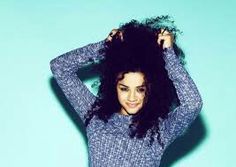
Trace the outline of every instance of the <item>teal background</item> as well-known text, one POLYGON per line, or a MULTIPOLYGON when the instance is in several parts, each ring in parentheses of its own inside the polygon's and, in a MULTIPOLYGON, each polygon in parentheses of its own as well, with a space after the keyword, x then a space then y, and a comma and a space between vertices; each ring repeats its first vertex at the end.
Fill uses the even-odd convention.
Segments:
MULTIPOLYGON (((76 122, 75 115, 69 113, 70 107, 61 102, 64 98, 58 98, 57 88, 53 80, 49 67, 50 60, 61 54, 76 48, 104 39, 112 29, 133 18, 138 19, 165 14, 173 16, 178 27, 183 31, 183 35, 179 37, 179 42, 186 53, 187 68, 198 87, 203 99, 203 110, 185 138, 177 140, 177 144, 172 145, 163 159, 163 165, 177 167, 220 167, 225 166, 230 167, 235 166, 236 135, 235 130, 236 126, 235 122, 236 114, 235 104, 236 86, 235 64, 236 60, 235 50, 236 24, 235 14, 236 1, 230 0, 204 0, 193 1, 181 0, 177 1, 171 0, 166 1, 154 0, 146 1, 122 0, 118 1, 110 0, 59 0, 47 0, 36 1, 24 0, 18 1, 14 0, 0 1, 0 79, 0 167, 60 167, 71 166, 84 167, 88 166, 88 157, 86 139, 80 124, 76 122)), ((92 80, 87 80, 86 85, 90 86, 92 80)))

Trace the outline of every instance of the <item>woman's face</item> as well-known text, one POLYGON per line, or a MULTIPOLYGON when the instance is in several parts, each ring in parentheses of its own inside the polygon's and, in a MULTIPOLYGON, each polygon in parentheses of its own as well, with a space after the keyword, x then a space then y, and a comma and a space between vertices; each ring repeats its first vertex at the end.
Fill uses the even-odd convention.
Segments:
POLYGON ((146 93, 146 86, 144 85, 145 81, 144 78, 144 74, 140 72, 129 72, 125 74, 123 79, 118 81, 116 88, 118 97, 118 100, 121 105, 121 109, 120 113, 126 115, 135 114, 143 107, 145 95, 146 93))

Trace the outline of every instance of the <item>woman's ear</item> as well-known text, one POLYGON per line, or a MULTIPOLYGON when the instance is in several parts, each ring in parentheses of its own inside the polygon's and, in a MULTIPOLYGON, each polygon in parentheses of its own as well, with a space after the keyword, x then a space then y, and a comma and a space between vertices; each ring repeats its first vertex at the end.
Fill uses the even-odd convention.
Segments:
POLYGON ((151 90, 151 83, 147 83, 149 84, 146 84, 146 91, 144 99, 144 105, 148 102, 148 98, 151 90))

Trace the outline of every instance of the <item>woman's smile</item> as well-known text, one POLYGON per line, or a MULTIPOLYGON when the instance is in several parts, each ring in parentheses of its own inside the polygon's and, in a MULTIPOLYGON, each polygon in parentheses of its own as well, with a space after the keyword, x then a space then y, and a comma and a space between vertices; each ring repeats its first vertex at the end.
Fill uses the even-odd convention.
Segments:
POLYGON ((139 103, 126 103, 129 108, 136 108, 137 107, 139 103))

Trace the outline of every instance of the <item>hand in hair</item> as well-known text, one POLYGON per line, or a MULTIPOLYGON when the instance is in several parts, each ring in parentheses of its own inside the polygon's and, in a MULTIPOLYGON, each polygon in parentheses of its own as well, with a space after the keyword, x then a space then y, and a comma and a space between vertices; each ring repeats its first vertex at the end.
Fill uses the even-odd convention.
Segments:
POLYGON ((113 29, 109 34, 107 38, 106 37, 106 42, 111 42, 114 38, 118 39, 116 38, 120 38, 121 41, 123 41, 123 36, 122 32, 118 29, 113 29))
POLYGON ((158 35, 157 38, 157 42, 162 48, 163 49, 171 47, 173 47, 173 38, 174 38, 172 34, 165 29, 160 29, 162 30, 158 33, 156 34, 158 35))

